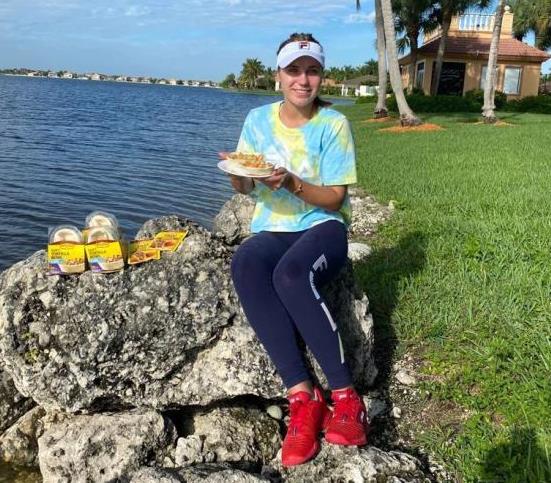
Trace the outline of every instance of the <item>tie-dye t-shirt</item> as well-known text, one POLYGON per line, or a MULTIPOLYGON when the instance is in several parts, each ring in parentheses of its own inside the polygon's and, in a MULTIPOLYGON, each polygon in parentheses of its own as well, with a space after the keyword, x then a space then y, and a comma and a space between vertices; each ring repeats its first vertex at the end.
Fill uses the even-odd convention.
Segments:
MULTIPOLYGON (((256 152, 264 154, 266 161, 285 168, 307 182, 316 185, 348 185, 356 182, 355 152, 353 140, 349 124, 345 116, 331 108, 320 108, 315 116, 304 125, 298 128, 288 128, 280 121, 279 112, 281 101, 251 110, 246 118, 239 141, 237 150, 243 152, 256 152)), ((339 212, 330 211, 311 205, 284 189, 272 191, 260 182, 256 182, 252 195, 257 200, 251 224, 251 232, 270 231, 292 232, 305 230, 319 223, 333 219, 349 224, 351 219, 351 207, 348 193, 339 212)))

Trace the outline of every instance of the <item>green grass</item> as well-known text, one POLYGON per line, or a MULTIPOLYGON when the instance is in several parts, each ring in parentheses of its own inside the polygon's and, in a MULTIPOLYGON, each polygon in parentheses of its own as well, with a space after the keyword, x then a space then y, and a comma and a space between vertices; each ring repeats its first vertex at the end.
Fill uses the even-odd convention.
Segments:
POLYGON ((357 272, 369 297, 376 322, 378 350, 395 358, 408 349, 421 355, 427 380, 423 383, 435 401, 450 403, 465 415, 461 424, 452 427, 444 422, 430 426, 417 439, 443 460, 462 481, 551 482, 551 116, 507 113, 499 117, 515 125, 502 127, 474 124, 477 114, 424 115, 422 120, 442 125, 444 132, 380 133, 381 124, 360 122, 371 117, 372 104, 339 108, 351 119, 357 146, 359 184, 383 203, 396 199, 399 209, 373 240, 374 254, 357 272))

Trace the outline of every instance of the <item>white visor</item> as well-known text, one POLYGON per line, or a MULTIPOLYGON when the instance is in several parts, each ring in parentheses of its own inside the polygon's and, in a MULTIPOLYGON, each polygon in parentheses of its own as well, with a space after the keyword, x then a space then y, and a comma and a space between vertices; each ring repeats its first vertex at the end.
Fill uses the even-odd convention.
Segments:
POLYGON ((304 56, 312 57, 320 63, 322 68, 324 68, 324 62, 325 58, 323 49, 318 43, 307 41, 294 41, 284 46, 277 56, 277 66, 280 68, 285 68, 298 58, 304 56))

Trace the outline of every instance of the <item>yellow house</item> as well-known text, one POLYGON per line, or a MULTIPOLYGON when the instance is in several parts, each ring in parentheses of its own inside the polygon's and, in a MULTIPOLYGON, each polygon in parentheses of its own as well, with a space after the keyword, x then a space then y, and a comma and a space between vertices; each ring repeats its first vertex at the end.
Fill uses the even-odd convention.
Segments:
MULTIPOLYGON (((453 18, 447 40, 438 94, 461 95, 470 90, 484 87, 489 52, 495 16, 483 14, 466 14, 453 18)), ((497 90, 506 93, 508 99, 516 99, 528 96, 537 95, 540 79, 541 64, 551 57, 548 53, 513 38, 513 15, 507 6, 503 20, 498 52, 497 69, 497 90)), ((440 30, 424 36, 423 45, 419 48, 415 70, 415 87, 423 90, 426 95, 430 94, 435 62, 440 41, 440 30)), ((400 59, 403 85, 408 85, 409 75, 413 72, 411 54, 400 59)))

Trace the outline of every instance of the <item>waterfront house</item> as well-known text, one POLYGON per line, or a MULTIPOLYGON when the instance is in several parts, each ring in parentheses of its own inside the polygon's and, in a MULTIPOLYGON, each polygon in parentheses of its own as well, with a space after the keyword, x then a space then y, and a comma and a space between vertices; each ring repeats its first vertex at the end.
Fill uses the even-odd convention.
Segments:
POLYGON ((72 79, 74 76, 75 75, 71 72, 67 71, 62 74, 62 78, 67 79, 72 79))
POLYGON ((101 78, 100 74, 94 73, 92 74, 91 74, 89 78, 90 78, 90 80, 98 81, 102 79, 101 78))
POLYGON ((352 95, 359 96, 372 96, 376 94, 376 89, 375 85, 378 81, 378 77, 373 75, 366 75, 355 78, 346 80, 341 84, 341 95, 344 96, 352 95))
POLYGON ((169 85, 177 85, 177 83, 176 79, 170 79, 168 82, 169 85))
MULTIPOLYGON (((489 52, 494 23, 496 15, 474 14, 464 14, 453 18, 447 39, 438 94, 461 95, 470 90, 484 88, 489 52)), ((541 64, 551 57, 549 54, 513 38, 513 15, 507 6, 503 20, 498 52, 496 89, 505 93, 508 99, 517 99, 538 94, 540 78, 541 64)), ((400 59, 403 85, 409 85, 409 75, 414 75, 415 81, 414 86, 430 95, 435 62, 441 35, 440 29, 425 35, 423 43, 419 49, 416 63, 413 67, 410 53, 400 59)))

